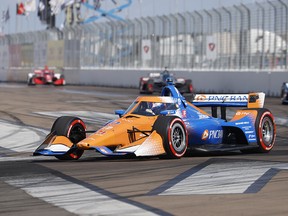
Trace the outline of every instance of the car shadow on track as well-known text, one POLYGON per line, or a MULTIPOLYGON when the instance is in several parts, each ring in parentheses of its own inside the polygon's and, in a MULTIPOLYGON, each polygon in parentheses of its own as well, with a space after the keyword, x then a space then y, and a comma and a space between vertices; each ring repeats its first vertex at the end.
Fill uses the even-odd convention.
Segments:
MULTIPOLYGON (((42 160, 40 159, 35 160, 32 162, 38 163, 47 162, 51 163, 58 162, 70 162, 68 163, 75 162, 79 163, 84 162, 118 162, 131 162, 131 161, 135 162, 140 161, 138 162, 161 160, 161 161, 166 160, 180 160, 178 159, 171 159, 159 156, 154 156, 136 157, 135 155, 113 156, 104 156, 98 153, 92 152, 85 152, 81 158, 77 160, 60 160, 56 158, 52 157, 50 158, 52 159, 46 159, 46 158, 42 160)), ((194 151, 190 151, 184 156, 184 158, 201 157, 208 157, 227 156, 240 155, 244 153, 239 152, 204 152, 194 151)))

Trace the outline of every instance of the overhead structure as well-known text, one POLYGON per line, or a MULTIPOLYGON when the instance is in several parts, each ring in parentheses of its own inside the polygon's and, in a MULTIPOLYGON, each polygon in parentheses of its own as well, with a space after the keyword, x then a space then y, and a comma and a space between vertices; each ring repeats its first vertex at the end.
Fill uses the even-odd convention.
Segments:
POLYGON ((104 17, 109 18, 111 18, 120 21, 124 21, 124 19, 116 14, 117 13, 128 7, 132 4, 132 0, 124 0, 121 2, 123 2, 122 4, 118 5, 121 1, 117 1, 115 0, 111 0, 114 4, 116 7, 110 10, 102 9, 100 2, 100 0, 99 0, 95 2, 97 3, 96 5, 94 1, 94 5, 92 5, 87 2, 82 3, 85 7, 98 13, 100 14, 96 15, 95 15, 88 18, 84 20, 83 21, 82 23, 84 24, 92 22, 104 17))

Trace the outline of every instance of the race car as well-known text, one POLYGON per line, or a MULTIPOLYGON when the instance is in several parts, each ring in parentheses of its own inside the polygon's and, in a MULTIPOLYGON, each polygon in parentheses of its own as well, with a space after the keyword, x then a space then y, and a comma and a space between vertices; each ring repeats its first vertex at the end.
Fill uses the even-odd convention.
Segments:
POLYGON ((275 143, 276 133, 275 121, 272 113, 268 109, 263 108, 265 96, 265 93, 233 94, 228 95, 222 94, 197 94, 192 102, 187 102, 177 89, 171 82, 162 89, 161 96, 138 96, 127 110, 116 110, 115 112, 119 117, 109 122, 99 129, 94 131, 88 131, 84 122, 80 118, 71 116, 62 116, 56 119, 49 133, 44 141, 33 153, 34 156, 40 155, 53 156, 61 160, 74 160, 79 159, 85 150, 93 150, 107 156, 117 156, 130 155, 138 157, 153 156, 161 158, 176 159, 186 155, 193 150, 209 152, 222 151, 239 151, 247 153, 252 152, 258 152, 267 153, 272 149, 275 143), (226 117, 226 107, 246 107, 237 110, 234 116, 228 121, 226 117), (211 107, 212 113, 210 114, 199 107, 211 107), (217 117, 217 110, 220 106, 221 112, 221 116, 217 117))
POLYGON ((283 82, 282 86, 281 87, 281 100, 282 104, 287 104, 288 102, 288 82, 283 82))
POLYGON ((166 86, 168 78, 173 80, 174 84, 176 87, 182 94, 187 93, 192 93, 193 91, 192 79, 177 78, 171 73, 166 69, 163 72, 159 73, 149 73, 148 77, 141 77, 140 79, 139 86, 140 94, 151 94, 154 92, 161 92, 163 87, 166 86))
POLYGON ((56 86, 64 85, 66 84, 65 82, 64 75, 59 73, 55 73, 54 70, 49 69, 46 65, 44 69, 38 69, 34 70, 34 73, 29 73, 27 79, 27 84, 30 85, 41 85, 52 84, 56 86))

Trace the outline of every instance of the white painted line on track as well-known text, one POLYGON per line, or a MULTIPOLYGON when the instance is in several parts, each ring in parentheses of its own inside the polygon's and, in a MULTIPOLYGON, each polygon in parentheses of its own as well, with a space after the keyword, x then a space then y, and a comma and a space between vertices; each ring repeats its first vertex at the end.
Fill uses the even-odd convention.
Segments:
POLYGON ((2 179, 8 184, 15 187, 20 188, 30 195, 53 205, 64 209, 72 213, 80 215, 125 215, 142 216, 158 215, 149 211, 124 201, 118 200, 97 191, 72 182, 51 174, 44 174, 46 175, 26 176, 13 176, 13 179, 2 179))
POLYGON ((30 155, 32 156, 8 156, 0 157, 0 162, 3 161, 7 162, 8 161, 27 161, 31 160, 35 161, 39 160, 37 161, 50 160, 54 158, 43 156, 37 156, 37 157, 30 155))
POLYGON ((48 132, 48 131, 43 130, 30 127, 26 126, 21 126, 4 121, 0 120, 0 147, 2 147, 6 149, 9 149, 16 152, 30 152, 35 150, 41 143, 48 132))
POLYGON ((53 117, 58 118, 56 117, 65 116, 76 116, 82 119, 84 122, 87 121, 94 123, 104 124, 108 122, 109 120, 113 120, 119 117, 117 116, 119 115, 113 114, 105 113, 89 111, 61 111, 57 112, 34 112, 35 114, 53 117))
POLYGON ((288 119, 277 117, 275 117, 275 121, 276 125, 287 126, 288 128, 288 119))
MULTIPOLYGON (((82 103, 80 104, 87 103, 98 103, 102 101, 100 100, 68 100, 64 102, 69 103, 82 103)), ((124 102, 131 103, 134 101, 131 99, 126 99, 128 100, 121 99, 123 100, 117 100, 113 99, 114 102, 119 102, 123 103, 124 102)))
POLYGON ((3 88, 23 88, 24 86, 17 84, 3 83, 0 82, 0 87, 3 88))
POLYGON ((120 92, 105 92, 95 91, 97 90, 93 91, 94 90, 89 91, 77 90, 65 89, 56 90, 59 92, 60 91, 64 93, 73 94, 91 95, 94 96, 107 97, 105 98, 115 97, 120 98, 118 97, 124 98, 128 96, 124 94, 123 94, 120 92))
MULTIPOLYGON (((288 163, 285 164, 269 162, 249 161, 250 162, 245 161, 229 162, 225 163, 213 163, 194 173, 159 194, 160 195, 182 195, 205 194, 234 194, 243 193, 256 182, 263 177, 266 173, 272 169, 277 170, 288 169, 288 163)), ((269 179, 269 176, 266 178, 269 179)))

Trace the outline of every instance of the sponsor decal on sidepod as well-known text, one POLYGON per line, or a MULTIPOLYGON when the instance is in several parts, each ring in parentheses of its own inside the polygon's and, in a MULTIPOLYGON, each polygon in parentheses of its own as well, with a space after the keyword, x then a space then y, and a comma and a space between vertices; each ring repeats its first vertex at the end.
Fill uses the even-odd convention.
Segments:
POLYGON ((213 139, 219 139, 223 138, 223 130, 210 130, 210 131, 206 129, 203 133, 202 136, 202 140, 213 139))

